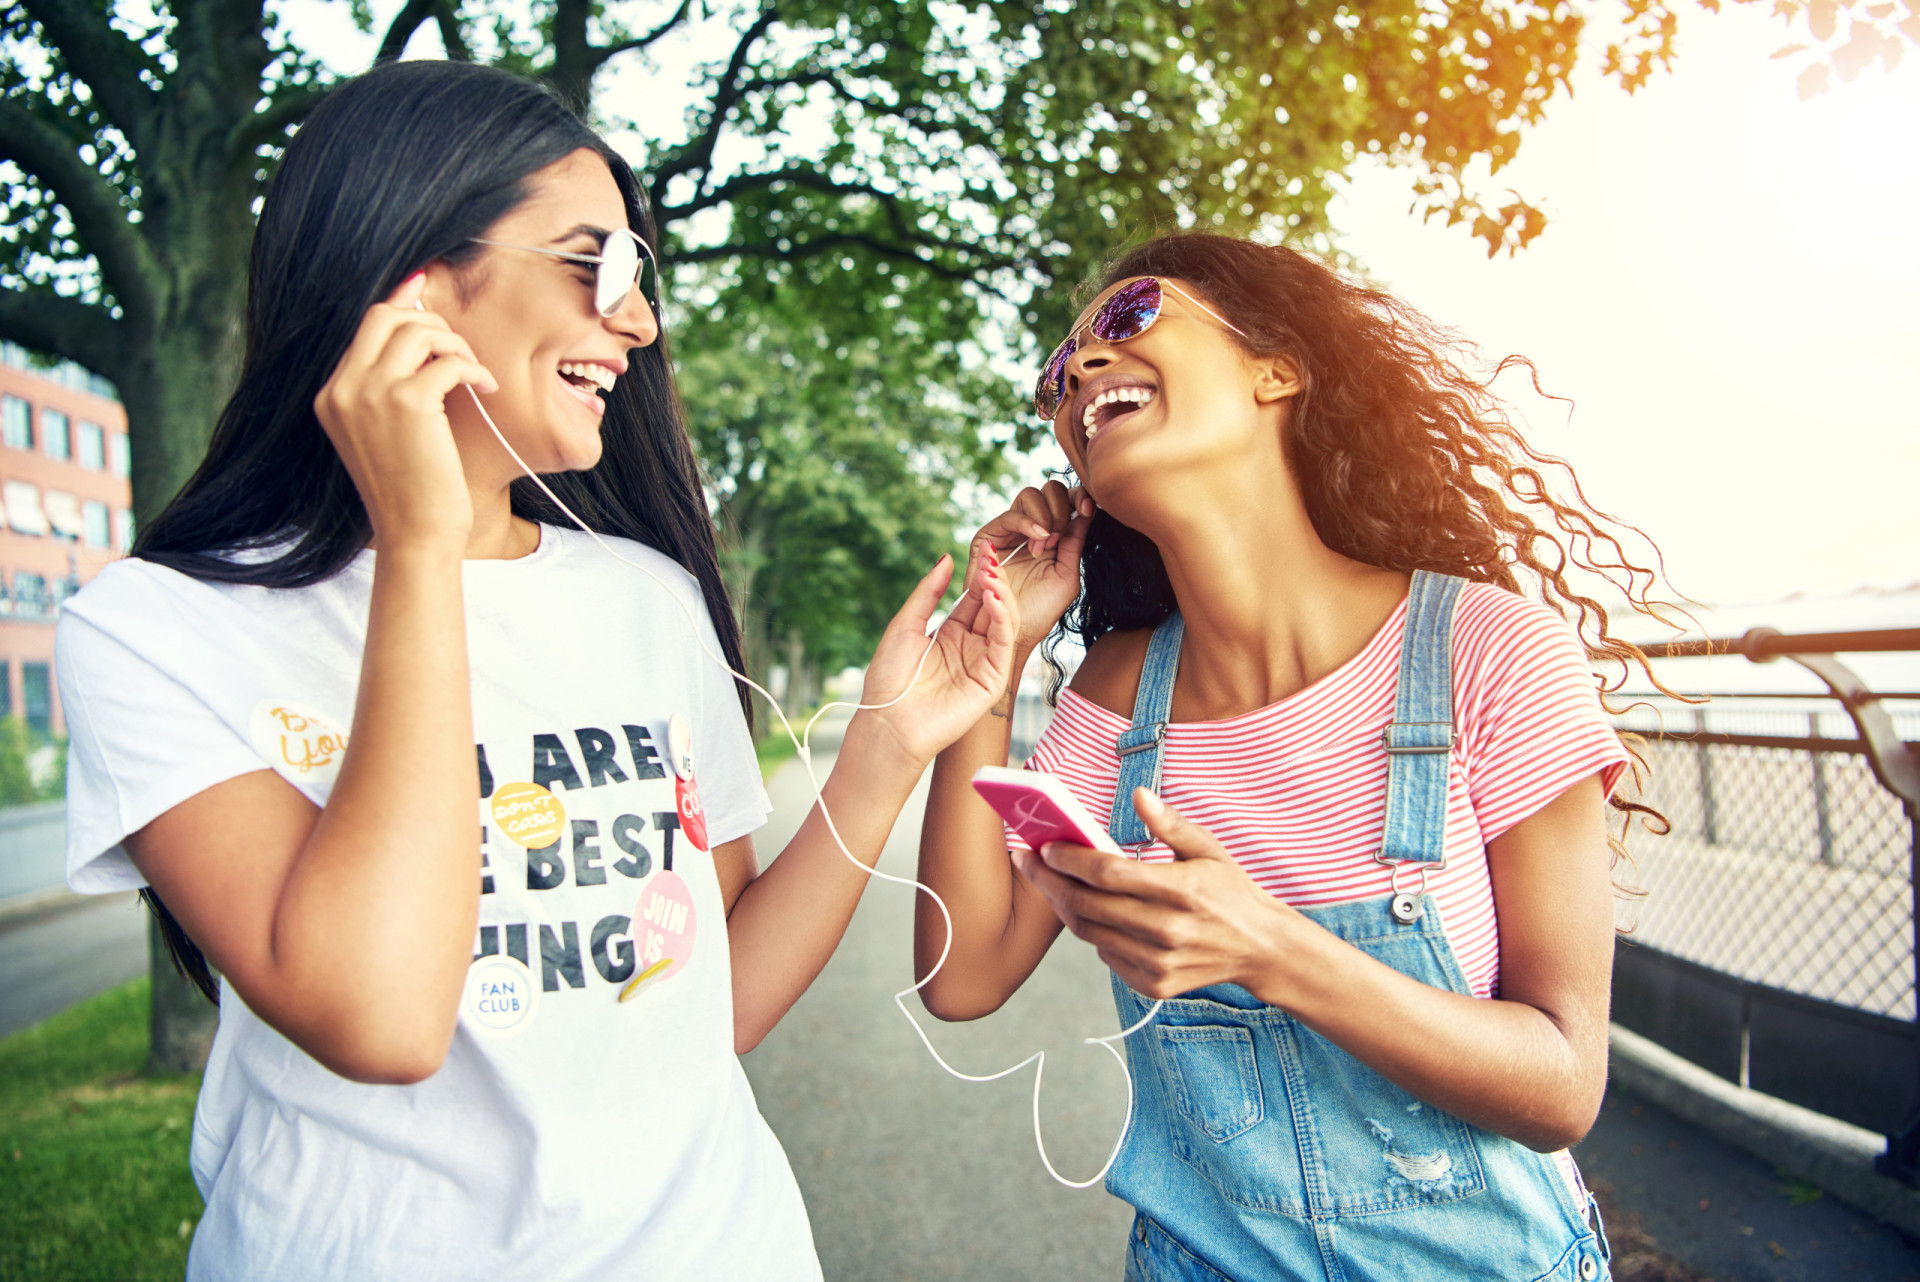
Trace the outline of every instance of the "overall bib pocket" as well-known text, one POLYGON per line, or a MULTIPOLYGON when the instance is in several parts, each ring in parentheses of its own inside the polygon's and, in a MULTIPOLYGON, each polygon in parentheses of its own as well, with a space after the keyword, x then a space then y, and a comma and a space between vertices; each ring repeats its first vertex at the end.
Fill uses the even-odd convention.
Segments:
POLYGON ((1232 1140, 1259 1123, 1264 1116, 1264 1102, 1255 1059, 1253 1035, 1246 1027, 1201 1024, 1181 1026, 1159 1026, 1155 1029, 1169 1068, 1169 1083, 1175 1107, 1209 1139, 1218 1144, 1232 1140))
MULTIPOLYGON (((1473 1127, 1417 1099, 1280 1009, 1265 1006, 1238 987, 1220 986, 1167 1002, 1153 1027, 1151 1049, 1170 1105, 1164 1125, 1170 1150, 1232 1203, 1250 1209, 1322 1219, 1387 1213, 1460 1201, 1483 1192, 1488 1185, 1473 1127)), ((1392 967, 1437 987, 1453 988, 1449 953, 1424 929, 1402 929, 1379 937, 1349 941, 1392 967)))

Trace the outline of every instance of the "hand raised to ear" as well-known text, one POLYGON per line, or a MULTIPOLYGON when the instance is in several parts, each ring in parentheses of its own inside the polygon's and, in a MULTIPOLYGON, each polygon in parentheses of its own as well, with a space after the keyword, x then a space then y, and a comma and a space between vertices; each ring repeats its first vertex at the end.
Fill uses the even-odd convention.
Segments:
POLYGON ((934 756, 980 720, 1013 679, 1013 639, 1015 623, 1003 598, 991 584, 982 586, 976 608, 947 617, 929 641, 926 629, 953 574, 952 558, 944 555, 919 583, 886 629, 868 667, 861 700, 877 723, 886 728, 904 759, 915 769, 924 768, 934 756))

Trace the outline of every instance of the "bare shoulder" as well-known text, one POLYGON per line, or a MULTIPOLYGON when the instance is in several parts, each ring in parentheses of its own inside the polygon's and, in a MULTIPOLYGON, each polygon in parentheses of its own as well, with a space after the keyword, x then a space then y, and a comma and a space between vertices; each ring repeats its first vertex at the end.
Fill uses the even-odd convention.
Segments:
POLYGON ((1070 688, 1093 704, 1122 717, 1130 717, 1138 687, 1148 645, 1154 629, 1141 629, 1110 633, 1093 642, 1070 684, 1070 688))

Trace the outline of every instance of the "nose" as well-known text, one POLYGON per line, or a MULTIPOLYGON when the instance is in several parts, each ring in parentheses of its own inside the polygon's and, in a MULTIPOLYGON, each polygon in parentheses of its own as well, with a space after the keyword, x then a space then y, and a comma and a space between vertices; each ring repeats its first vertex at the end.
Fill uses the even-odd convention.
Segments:
POLYGON ((1096 375, 1115 360, 1111 348, 1100 340, 1089 335, 1069 359, 1064 370, 1068 397, 1075 394, 1081 382, 1096 375))
POLYGON ((605 326, 629 348, 643 348, 652 345, 659 337, 659 324, 652 307, 636 283, 619 310, 604 320, 605 326))

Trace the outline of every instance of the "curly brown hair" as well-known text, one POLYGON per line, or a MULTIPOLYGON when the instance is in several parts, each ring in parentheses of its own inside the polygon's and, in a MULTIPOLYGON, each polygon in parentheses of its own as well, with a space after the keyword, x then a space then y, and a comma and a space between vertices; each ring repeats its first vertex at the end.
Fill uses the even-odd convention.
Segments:
MULTIPOLYGON (((1568 582, 1569 569, 1596 574, 1620 591, 1635 610, 1659 619, 1667 605, 1648 596, 1665 574, 1657 548, 1643 532, 1593 507, 1568 463, 1536 452, 1521 436, 1491 384, 1509 369, 1524 369, 1540 390, 1532 362, 1512 355, 1481 375, 1473 346, 1392 295, 1291 249, 1208 232, 1163 235, 1119 255, 1083 293, 1089 298, 1130 277, 1159 276, 1190 282, 1244 334, 1239 343, 1257 357, 1285 356, 1298 367, 1304 388, 1295 399, 1284 451, 1317 534, 1330 549, 1365 564, 1397 571, 1424 569, 1524 592, 1523 577, 1536 581, 1539 596, 1564 617, 1571 614, 1591 661, 1618 667, 1615 681, 1597 676, 1603 697, 1619 688, 1636 665, 1662 689, 1638 646, 1611 634, 1607 609, 1568 582), (1641 565, 1626 551, 1623 535, 1645 542, 1652 565, 1641 565)), ((1103 510, 1095 515, 1082 559, 1083 592, 1049 638, 1043 652, 1054 670, 1053 698, 1061 683, 1056 647, 1069 636, 1088 646, 1109 632, 1154 626, 1176 609, 1171 581, 1152 541, 1103 510)), ((1616 796, 1612 806, 1662 832, 1665 818, 1637 802, 1616 796)), ((1634 750, 1636 778, 1644 771, 1644 758, 1634 750)))

